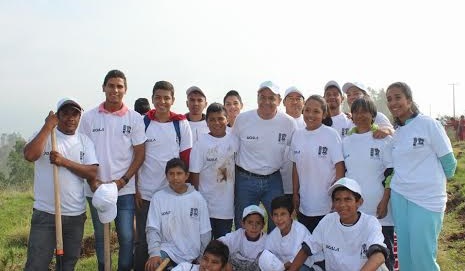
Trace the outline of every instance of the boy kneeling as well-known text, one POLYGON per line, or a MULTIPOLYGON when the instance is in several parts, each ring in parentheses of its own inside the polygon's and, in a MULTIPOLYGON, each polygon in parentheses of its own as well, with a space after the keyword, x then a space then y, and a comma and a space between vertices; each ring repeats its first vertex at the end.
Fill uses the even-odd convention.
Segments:
POLYGON ((147 221, 146 231, 147 235, 149 257, 145 269, 148 271, 155 270, 164 258, 170 258, 174 265, 183 262, 193 262, 201 255, 211 238, 211 230, 208 211, 206 201, 194 187, 186 183, 189 176, 188 169, 184 162, 178 158, 173 158, 166 163, 165 173, 169 183, 168 187, 154 194, 150 204, 147 221))
POLYGON ((328 214, 323 218, 315 229, 311 237, 302 244, 302 248, 298 255, 298 261, 303 261, 310 255, 323 251, 325 260, 326 270, 329 271, 345 270, 349 271, 362 270, 362 271, 387 270, 384 262, 388 255, 388 251, 385 244, 380 224, 376 218, 358 211, 363 202, 361 189, 358 183, 354 180, 345 177, 340 179, 328 189, 328 193, 331 197, 335 212, 328 214))

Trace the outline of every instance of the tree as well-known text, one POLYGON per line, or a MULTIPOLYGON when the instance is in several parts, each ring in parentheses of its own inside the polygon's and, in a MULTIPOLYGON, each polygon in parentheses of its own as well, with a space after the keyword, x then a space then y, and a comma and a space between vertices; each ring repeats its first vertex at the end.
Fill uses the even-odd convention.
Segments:
POLYGON ((21 186, 28 183, 31 183, 33 179, 33 175, 34 169, 33 164, 25 160, 23 156, 23 150, 26 143, 24 139, 17 139, 13 148, 10 152, 8 156, 7 162, 7 166, 9 170, 9 174, 8 183, 12 185, 19 185, 21 186))

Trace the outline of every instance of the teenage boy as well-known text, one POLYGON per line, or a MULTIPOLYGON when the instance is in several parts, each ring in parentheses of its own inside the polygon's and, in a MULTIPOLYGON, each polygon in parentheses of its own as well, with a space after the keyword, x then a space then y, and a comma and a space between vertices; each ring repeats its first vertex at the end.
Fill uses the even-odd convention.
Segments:
POLYGON ((363 203, 362 192, 360 186, 355 180, 345 177, 340 179, 333 185, 329 188, 328 193, 331 196, 335 212, 328 214, 323 218, 315 229, 312 236, 302 244, 302 248, 296 261, 300 262, 309 255, 323 251, 325 260, 326 271, 346 270, 351 271, 360 270, 364 271, 371 270, 388 270, 384 264, 388 254, 381 229, 381 225, 375 217, 363 213, 357 210, 363 203))
POLYGON ((303 271, 320 270, 318 266, 313 267, 313 257, 308 257, 303 261, 294 261, 295 256, 296 257, 302 246, 302 242, 309 239, 312 236, 305 226, 296 220, 291 219, 294 208, 291 200, 286 196, 281 196, 274 199, 271 204, 272 212, 272 218, 276 226, 276 228, 268 235, 265 246, 265 250, 260 258, 259 262, 261 270, 268 270, 275 269, 277 262, 281 269, 282 270, 298 270, 303 271))
POLYGON ((186 182, 189 177, 188 169, 185 163, 179 158, 173 158, 167 162, 165 172, 169 186, 159 192, 155 193, 150 203, 146 229, 148 245, 148 249, 150 257, 147 262, 145 267, 147 271, 155 270, 165 258, 170 258, 172 266, 184 262, 192 262, 198 259, 211 239, 211 231, 207 203, 198 191, 196 191, 192 185, 186 182))
POLYGON ((145 131, 147 139, 145 146, 145 160, 139 171, 136 196, 136 224, 137 240, 135 246, 135 271, 143 271, 148 257, 148 250, 146 236, 146 226, 147 216, 151 198, 157 192, 168 186, 168 182, 164 171, 167 162, 174 157, 179 157, 188 165, 192 144, 191 133, 188 122, 185 116, 181 114, 177 114, 170 111, 171 107, 175 101, 173 85, 169 82, 165 81, 159 81, 154 84, 152 95, 152 102, 155 108, 147 113, 144 117, 145 131))
POLYGON ((238 137, 239 143, 239 149, 236 161, 235 206, 235 225, 239 226, 244 208, 252 204, 257 205, 262 202, 268 214, 268 233, 275 227, 271 219, 271 203, 272 199, 283 194, 283 186, 280 169, 287 157, 284 157, 286 147, 290 145, 290 141, 296 128, 296 124, 293 118, 278 110, 282 97, 279 87, 271 81, 265 81, 259 87, 257 94, 257 98, 258 108, 242 113, 237 117, 231 133, 238 137))
POLYGON ((205 123, 206 116, 203 112, 207 106, 207 102, 206 97, 203 91, 199 87, 195 86, 192 86, 186 90, 187 99, 186 104, 188 108, 189 112, 185 114, 186 118, 188 119, 192 134, 193 142, 194 144, 198 140, 200 135, 204 134, 209 132, 206 122, 205 123))
POLYGON ((254 271, 259 270, 258 259, 264 249, 267 235, 263 233, 265 214, 263 209, 255 205, 251 205, 245 208, 242 216, 243 218, 241 224, 242 227, 233 232, 229 233, 223 237, 219 238, 219 240, 225 243, 228 247, 230 251, 229 270, 254 271))
POLYGON ((227 115, 225 107, 218 103, 213 103, 207 108, 206 121, 210 132, 200 136, 198 141, 192 149, 192 154, 190 157, 190 162, 191 182, 199 191, 206 200, 209 211, 213 238, 216 239, 227 234, 231 231, 234 215, 234 191, 235 167, 234 156, 238 148, 237 137, 226 133, 227 121, 227 115))
POLYGON ((226 267, 228 263, 229 254, 229 250, 227 246, 220 241, 216 240, 212 240, 207 246, 200 261, 199 265, 194 264, 185 262, 175 267, 172 271, 222 271, 227 270, 226 267))
POLYGON ((344 99, 343 94, 339 85, 336 81, 328 81, 324 88, 324 98, 328 104, 330 116, 331 116, 332 123, 331 127, 335 129, 338 132, 342 139, 348 134, 349 130, 353 127, 353 123, 341 109, 341 105, 344 99))
POLYGON ((92 206, 92 199, 93 193, 100 183, 116 182, 119 192, 117 207, 117 216, 115 220, 119 243, 118 270, 129 270, 133 268, 134 224, 135 200, 134 201, 135 187, 134 176, 145 159, 145 151, 144 144, 146 140, 143 121, 139 113, 129 108, 124 104, 123 99, 127 89, 127 82, 124 73, 118 70, 110 70, 105 77, 102 87, 105 97, 105 101, 95 108, 85 113, 81 119, 80 131, 90 137, 96 147, 96 153, 100 163, 97 180, 85 188, 90 208, 94 230, 96 252, 99 266, 99 270, 104 270, 104 247, 103 224, 99 221, 96 209, 92 206))
MULTIPOLYGON (((295 86, 291 86, 286 90, 283 102, 283 104, 285 107, 286 114, 294 118, 295 122, 296 120, 297 129, 302 129, 306 127, 302 114, 305 101, 305 98, 302 92, 295 86)), ((289 158, 289 147, 286 147, 286 151, 284 155, 285 161, 280 170, 282 177, 284 194, 288 195, 288 197, 292 198, 293 191, 292 176, 292 169, 293 165, 289 158)))
POLYGON ((62 216, 63 247, 66 252, 62 258, 63 270, 73 270, 80 255, 81 242, 83 237, 86 207, 84 189, 84 179, 95 179, 97 172, 98 164, 93 143, 87 136, 76 132, 80 120, 82 108, 74 99, 62 99, 58 104, 56 114, 50 111, 40 131, 34 135, 30 141, 25 145, 24 152, 25 159, 34 163, 34 200, 30 231, 28 243, 27 260, 25 270, 48 270, 56 244, 55 227, 55 210, 53 166, 57 166, 60 185, 61 208, 62 216), (56 126, 56 150, 52 150, 51 135, 52 131, 56 126))

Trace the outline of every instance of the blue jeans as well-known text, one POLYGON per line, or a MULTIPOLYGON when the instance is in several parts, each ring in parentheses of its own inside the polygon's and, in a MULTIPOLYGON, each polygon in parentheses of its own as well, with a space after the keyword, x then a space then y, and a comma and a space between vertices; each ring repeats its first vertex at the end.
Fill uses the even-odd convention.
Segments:
MULTIPOLYGON (((32 215, 30 233, 28 242, 27 261, 24 270, 42 270, 46 271, 49 270, 49 265, 52 259, 56 246, 55 223, 55 215, 34 209, 32 215)), ((62 258, 62 270, 74 270, 76 263, 80 256, 82 239, 84 230, 84 223, 86 219, 86 214, 84 213, 77 216, 66 216, 62 215, 62 224, 63 248, 64 254, 62 258)))
POLYGON ((275 228, 275 226, 271 218, 271 201, 275 198, 284 194, 282 180, 279 170, 272 174, 265 177, 256 177, 241 171, 236 168, 235 175, 236 173, 235 186, 235 223, 236 229, 241 228, 242 214, 244 209, 248 206, 253 204, 258 206, 260 202, 262 202, 268 214, 268 234, 275 228))
MULTIPOLYGON (((118 237, 119 246, 118 263, 118 271, 122 271, 131 270, 133 267, 133 251, 134 243, 133 245, 134 233, 134 219, 135 205, 134 194, 118 196, 117 207, 117 215, 115 219, 116 230, 118 237)), ((97 211, 92 204, 92 198, 88 197, 87 199, 89 203, 92 219, 94 230, 96 252, 99 266, 99 270, 103 270, 104 266, 104 243, 103 224, 99 221, 97 211)))
POLYGON ((148 252, 148 246, 146 238, 146 225, 150 203, 150 201, 142 200, 142 204, 141 208, 136 209, 135 213, 136 217, 136 235, 137 235, 135 244, 134 257, 134 271, 145 271, 145 265, 149 257, 148 252))
POLYGON ((224 219, 210 218, 210 220, 212 231, 212 235, 213 239, 217 239, 221 237, 226 235, 226 234, 231 232, 232 229, 233 219, 224 219))

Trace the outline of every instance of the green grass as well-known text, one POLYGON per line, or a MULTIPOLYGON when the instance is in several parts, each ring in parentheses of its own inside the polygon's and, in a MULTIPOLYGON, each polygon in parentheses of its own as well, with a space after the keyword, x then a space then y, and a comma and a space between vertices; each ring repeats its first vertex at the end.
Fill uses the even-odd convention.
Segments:
MULTIPOLYGON (((29 230, 33 199, 31 189, 21 191, 12 189, 0 190, 0 270, 22 270, 26 259, 27 241, 29 230)), ((465 257, 462 256, 465 249, 465 143, 454 143, 454 153, 459 156, 457 172, 455 176, 448 184, 448 193, 449 198, 448 205, 444 219, 443 229, 440 236, 440 243, 438 253, 438 261, 442 270, 447 271, 465 270, 465 257)), ((75 270, 79 271, 92 270, 97 270, 96 258, 92 247, 86 244, 86 255, 79 260, 75 270)), ((85 224, 85 228, 84 239, 92 238, 93 230, 89 211, 87 211, 88 218, 85 224)), ((117 262, 117 247, 115 247, 112 254, 112 262, 113 270, 116 270, 117 262)), ((88 240, 87 243, 92 243, 92 240, 88 240)))

